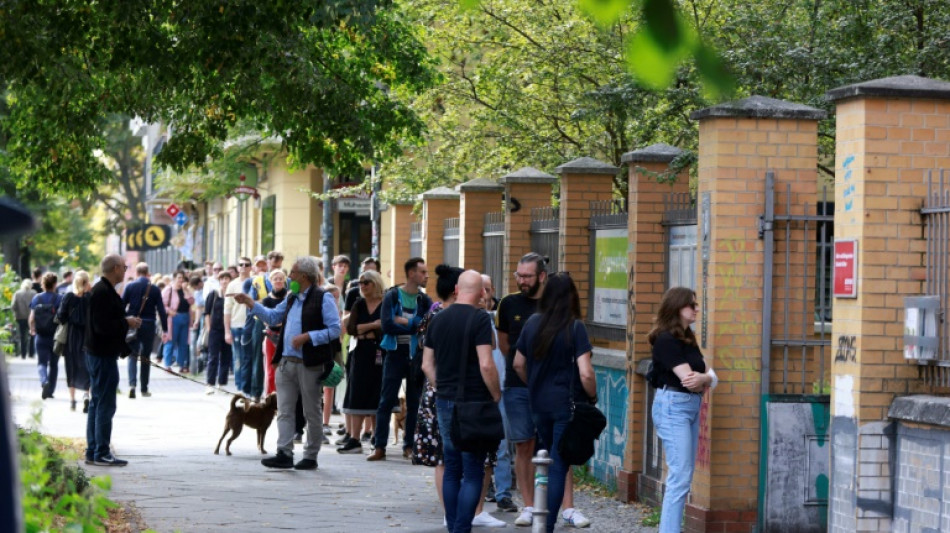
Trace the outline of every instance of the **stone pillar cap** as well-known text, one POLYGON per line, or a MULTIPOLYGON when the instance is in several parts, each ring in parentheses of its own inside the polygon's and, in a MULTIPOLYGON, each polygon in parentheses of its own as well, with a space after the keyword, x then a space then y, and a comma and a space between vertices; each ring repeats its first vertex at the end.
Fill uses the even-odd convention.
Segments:
POLYGON ((551 184, 555 183, 558 179, 554 176, 532 167, 523 167, 513 172, 508 174, 498 181, 503 184, 518 183, 528 183, 551 184))
POLYGON ((460 199, 460 193, 452 188, 442 186, 424 192, 419 196, 423 200, 450 199, 460 199))
POLYGON ((933 99, 950 99, 950 83, 940 80, 911 75, 904 75, 884 78, 838 87, 827 92, 824 97, 831 102, 859 96, 882 97, 926 98, 933 99))
POLYGON ((714 117, 797 119, 816 120, 825 119, 826 111, 802 104, 755 95, 748 98, 736 101, 728 102, 709 107, 694 112, 689 116, 693 120, 700 120, 714 117))
POLYGON ((556 167, 555 172, 560 175, 567 174, 599 174, 616 175, 620 170, 619 168, 590 157, 581 157, 556 167))
POLYGON ((684 150, 664 143, 656 143, 645 148, 625 153, 620 160, 624 163, 641 162, 651 162, 668 163, 680 155, 684 153, 684 150))
POLYGON ((486 178, 477 178, 463 183, 458 186, 458 188, 461 192, 474 191, 504 191, 504 186, 493 180, 486 178))

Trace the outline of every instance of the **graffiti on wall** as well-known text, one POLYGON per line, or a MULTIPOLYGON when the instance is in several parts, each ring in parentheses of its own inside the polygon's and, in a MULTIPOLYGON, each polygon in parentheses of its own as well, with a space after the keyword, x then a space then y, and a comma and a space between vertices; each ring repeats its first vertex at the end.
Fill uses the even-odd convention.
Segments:
POLYGON ((710 464, 711 456, 711 443, 709 423, 709 394, 704 394, 701 406, 699 428, 700 432, 698 442, 697 455, 696 459, 699 466, 704 469, 708 469, 710 464))
POLYGON ((845 362, 856 363, 856 336, 852 335, 842 335, 838 337, 838 344, 835 358, 835 362, 845 362))
POLYGON ((595 477, 609 486, 616 486, 617 473, 622 467, 627 434, 627 401, 628 391, 625 370, 595 366, 595 374, 597 385, 598 406, 605 415, 608 422, 607 426, 596 443, 595 455, 590 462, 591 472, 595 477))

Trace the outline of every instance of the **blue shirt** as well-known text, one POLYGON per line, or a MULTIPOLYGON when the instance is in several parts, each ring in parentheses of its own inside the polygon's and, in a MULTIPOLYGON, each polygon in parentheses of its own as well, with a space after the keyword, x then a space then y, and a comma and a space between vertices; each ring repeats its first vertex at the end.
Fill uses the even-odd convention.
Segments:
MULTIPOLYGON (((312 287, 295 297, 290 295, 271 310, 256 302, 248 314, 258 317, 268 324, 280 324, 286 312, 287 318, 284 327, 284 337, 283 356, 303 358, 302 350, 293 347, 292 342, 293 337, 302 333, 302 305, 312 287), (287 310, 288 302, 292 302, 289 314, 287 310)), ((314 346, 328 344, 333 340, 339 338, 341 329, 339 314, 335 299, 331 293, 327 292, 323 295, 322 310, 323 321, 325 329, 307 332, 314 346)))
POLYGON ((166 310, 161 296, 161 292, 157 286, 150 284, 147 277, 141 276, 136 280, 128 284, 124 290, 122 298, 123 302, 126 306, 126 316, 137 316, 143 320, 154 321, 157 313, 164 328, 168 323, 166 310), (142 307, 142 299, 145 295, 145 288, 149 287, 148 298, 145 303, 144 307, 142 307), (143 311, 139 314, 140 307, 143 311))

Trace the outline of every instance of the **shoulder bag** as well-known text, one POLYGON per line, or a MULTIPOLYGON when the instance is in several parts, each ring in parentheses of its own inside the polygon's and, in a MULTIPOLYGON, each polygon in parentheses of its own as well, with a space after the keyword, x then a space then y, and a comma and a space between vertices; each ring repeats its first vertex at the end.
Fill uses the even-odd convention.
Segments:
POLYGON ((457 389, 456 399, 454 405, 450 436, 455 447, 464 452, 477 453, 483 453, 497 450, 500 442, 504 437, 504 429, 501 414, 497 403, 493 400, 485 401, 465 401, 465 382, 469 351, 471 326, 474 319, 478 316, 477 312, 471 315, 466 324, 462 347, 461 367, 457 389))
POLYGON ((586 402, 576 403, 574 396, 575 388, 574 383, 577 373, 576 346, 571 356, 572 374, 570 394, 571 402, 571 417, 567 427, 564 431, 558 444, 558 453, 561 459, 568 465, 585 465, 595 453, 594 443, 606 427, 607 421, 603 413, 594 405, 586 402))
MULTIPOLYGON (((54 339, 53 351, 57 356, 62 356, 65 351, 66 344, 68 339, 69 323, 68 314, 63 322, 59 322, 58 316, 54 319, 58 324, 54 333, 53 339, 54 339)), ((66 302, 74 296, 68 293, 62 302, 61 307, 66 308, 66 302)))
MULTIPOLYGON (((130 327, 125 337, 125 343, 131 346, 137 342, 138 328, 132 328, 130 327)), ((140 319, 149 295, 150 289, 150 280, 146 285, 142 297, 142 301, 137 316, 140 319)))

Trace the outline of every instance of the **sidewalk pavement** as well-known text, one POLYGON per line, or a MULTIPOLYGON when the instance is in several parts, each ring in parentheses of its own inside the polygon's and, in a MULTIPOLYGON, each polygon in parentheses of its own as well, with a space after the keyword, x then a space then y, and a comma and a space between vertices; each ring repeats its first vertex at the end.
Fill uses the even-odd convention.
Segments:
MULTIPOLYGON (((232 396, 221 392, 205 396, 205 386, 175 376, 153 366, 149 398, 129 399, 125 360, 119 360, 120 382, 112 439, 116 456, 129 461, 127 468, 83 466, 91 476, 109 475, 113 482, 110 498, 119 502, 134 502, 148 527, 160 532, 255 532, 280 530, 381 531, 444 532, 443 515, 434 487, 434 470, 403 460, 399 447, 390 443, 386 462, 367 463, 363 454, 339 455, 332 444, 324 446, 318 457, 318 471, 271 470, 260 465, 261 454, 256 450, 255 430, 247 427, 231 446, 232 456, 212 454, 223 429, 232 396)), ((29 425, 34 412, 41 410, 40 431, 50 435, 85 439, 85 421, 79 392, 77 412, 70 412, 64 367, 60 364, 60 378, 53 399, 41 401, 35 359, 7 359, 14 420, 18 425, 29 425)), ((640 531, 640 513, 635 507, 578 492, 576 505, 595 522, 590 531, 640 531)), ((485 510, 508 523, 507 530, 530 531, 512 526, 517 513, 495 512, 494 503, 485 503, 485 510)), ((275 419, 264 440, 268 456, 276 452, 277 427, 275 419)), ((342 418, 334 415, 330 426, 337 428, 342 418)), ((295 445, 295 459, 302 458, 300 445, 295 445)), ((233 382, 227 389, 234 392, 233 382)))

